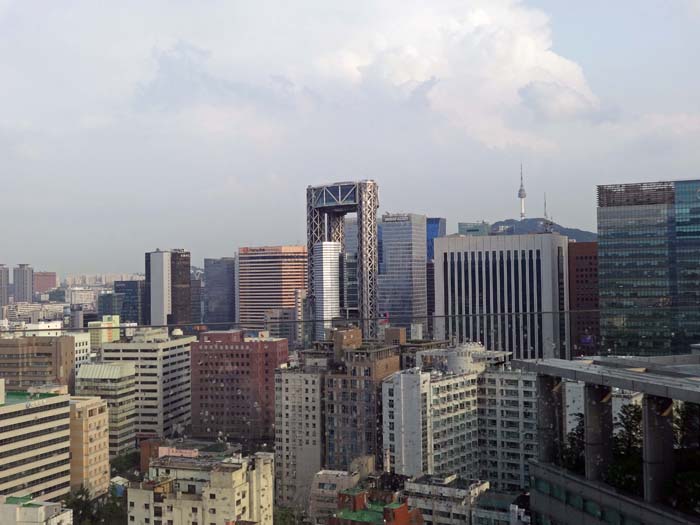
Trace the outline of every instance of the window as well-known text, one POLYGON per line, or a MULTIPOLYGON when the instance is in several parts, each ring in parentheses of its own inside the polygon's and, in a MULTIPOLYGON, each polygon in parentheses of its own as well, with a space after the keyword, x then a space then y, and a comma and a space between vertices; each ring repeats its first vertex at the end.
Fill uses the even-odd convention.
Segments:
POLYGON ((584 500, 584 510, 586 513, 599 519, 602 517, 602 513, 600 505, 595 502, 588 500, 584 500))
POLYGON ((213 493, 212 493, 209 495, 210 499, 216 499, 216 495, 213 493))
POLYGON ((583 510, 583 499, 580 495, 572 493, 567 491, 566 498, 567 504, 579 510, 583 510))

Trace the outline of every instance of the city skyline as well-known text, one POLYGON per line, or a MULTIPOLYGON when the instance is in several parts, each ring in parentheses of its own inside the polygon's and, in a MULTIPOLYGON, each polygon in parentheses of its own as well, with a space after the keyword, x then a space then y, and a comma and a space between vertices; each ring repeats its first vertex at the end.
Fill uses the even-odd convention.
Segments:
POLYGON ((479 0, 442 3, 425 7, 395 3, 332 8, 312 1, 301 7, 212 3, 207 10, 189 3, 95 9, 87 3, 45 7, 32 2, 9 2, 0 7, 0 57, 5 68, 0 147, 4 154, 2 218, 23 228, 3 240, 3 263, 31 262, 37 268, 60 272, 131 271, 138 269, 139 254, 159 246, 184 246, 201 259, 231 255, 238 246, 304 243, 304 211, 298 200, 305 185, 374 178, 383 189, 380 213, 401 211, 447 217, 450 222, 518 218, 519 165, 523 162, 529 216, 540 215, 545 190, 554 220, 567 226, 594 229, 595 184, 693 178, 700 154, 695 146, 700 131, 699 76, 691 66, 699 46, 694 30, 700 17, 697 1, 589 3, 569 8, 550 0, 484 2, 479 0), (82 250, 65 250, 65 231, 78 232, 82 250), (272 204, 284 221, 273 220, 259 211, 261 202, 272 204))

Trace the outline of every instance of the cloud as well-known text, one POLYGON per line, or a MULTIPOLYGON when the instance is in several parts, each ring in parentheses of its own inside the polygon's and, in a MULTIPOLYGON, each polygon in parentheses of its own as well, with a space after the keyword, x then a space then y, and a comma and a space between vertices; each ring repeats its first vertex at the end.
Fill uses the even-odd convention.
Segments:
POLYGON ((546 82, 536 81, 528 84, 519 90, 524 105, 533 111, 538 117, 551 120, 571 119, 593 117, 597 114, 598 106, 597 102, 588 98, 572 88, 553 82, 546 82))

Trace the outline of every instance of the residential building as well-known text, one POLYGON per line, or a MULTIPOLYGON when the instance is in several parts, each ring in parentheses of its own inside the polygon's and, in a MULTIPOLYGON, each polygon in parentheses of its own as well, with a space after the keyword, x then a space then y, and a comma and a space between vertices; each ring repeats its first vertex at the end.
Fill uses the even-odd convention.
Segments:
POLYGON ((359 456, 370 455, 375 456, 377 464, 383 464, 382 428, 381 383, 386 377, 399 370, 400 362, 398 347, 374 347, 368 345, 344 351, 342 364, 327 375, 325 381, 325 408, 326 426, 324 450, 326 468, 337 470, 347 469, 352 461, 359 456))
POLYGON ((315 474, 310 486, 310 493, 308 503, 308 517, 313 525, 325 525, 328 519, 334 514, 337 509, 337 505, 338 493, 347 489, 354 488, 361 481, 361 476, 358 470, 347 471, 341 470, 321 470, 315 474))
POLYGON ((171 337, 165 329, 151 329, 145 328, 136 330, 133 336, 119 342, 107 343, 102 347, 103 362, 131 361, 136 365, 137 391, 137 420, 136 425, 137 439, 145 437, 175 437, 181 435, 190 423, 191 398, 190 391, 190 359, 191 345, 196 339, 192 337, 183 337, 176 329, 171 337))
POLYGON ((332 328, 332 320, 340 317, 340 267, 341 243, 324 241, 314 246, 313 276, 315 291, 314 313, 315 325, 315 339, 321 340, 325 339, 325 330, 332 328))
POLYGON ((10 284, 9 279, 9 269, 5 264, 0 264, 0 319, 4 318, 3 317, 3 308, 9 304, 9 288, 10 284))
POLYGON ((76 394, 80 396, 97 396, 106 401, 109 415, 109 453, 110 459, 135 450, 136 440, 137 403, 138 395, 135 362, 119 361, 115 362, 83 365, 78 372, 76 380, 76 394))
POLYGON ((20 264, 13 269, 14 302, 33 302, 33 296, 34 292, 33 287, 33 268, 28 264, 20 264))
POLYGON ((404 491, 408 499, 409 508, 419 510, 426 524, 435 525, 459 525, 476 524, 471 519, 471 513, 480 495, 489 490, 489 483, 482 481, 471 481, 455 474, 439 476, 420 476, 406 482, 404 491))
POLYGON ((154 525, 159 522, 175 525, 209 524, 222 525, 250 523, 260 525, 273 525, 274 458, 268 453, 257 453, 251 457, 214 458, 162 457, 151 461, 147 481, 132 483, 127 492, 129 523, 136 525, 154 525))
POLYGON ((469 236, 453 235, 435 240, 436 338, 454 340, 458 342, 478 341, 490 350, 512 352, 515 358, 570 357, 568 318, 568 268, 567 263, 568 239, 558 234, 539 234, 498 236, 469 236))
POLYGON ((383 245, 382 263, 379 268, 378 286, 379 290, 379 315, 389 320, 392 325, 410 328, 412 324, 419 324, 427 329, 426 250, 426 219, 425 215, 409 214, 383 214, 382 219, 383 245))
POLYGON ((307 278, 307 255, 306 248, 302 246, 268 246, 256 248, 244 247, 239 249, 237 261, 237 277, 236 281, 238 302, 236 310, 241 328, 263 328, 265 312, 270 309, 294 307, 296 290, 306 288, 307 278))
POLYGON ((56 273, 54 272, 39 271, 33 273, 33 293, 45 293, 52 289, 56 288, 58 286, 58 282, 56 273))
POLYGON ((75 360, 75 339, 71 336, 49 337, 32 336, 6 339, 0 338, 0 377, 4 378, 8 389, 15 390, 25 390, 30 387, 38 387, 46 384, 65 385, 72 391, 74 386, 75 360))
POLYGON ((157 326, 185 324, 190 322, 191 318, 190 261, 190 252, 182 249, 176 249, 168 251, 157 250, 145 254, 145 267, 146 275, 145 284, 146 324, 157 326))
POLYGON ((108 411, 107 402, 97 397, 83 397, 73 396, 70 400, 70 464, 71 490, 76 490, 82 487, 86 488, 92 497, 96 498, 106 494, 109 488, 110 473, 109 456, 109 440, 108 411))
POLYGON ((117 341, 120 339, 120 319, 118 315, 107 315, 102 317, 102 321, 92 321, 88 322, 88 330, 90 337, 90 343, 92 348, 96 350, 102 348, 105 344, 117 341))
POLYGON ((471 508, 471 523, 474 525, 531 525, 532 521, 529 509, 529 493, 522 493, 516 496, 512 494, 500 493, 489 490, 478 497, 475 503, 471 508))
POLYGON ((598 267, 601 344, 606 351, 622 355, 653 355, 687 352, 688 346, 700 340, 700 280, 697 269, 697 262, 700 258, 700 209, 698 197, 700 190, 700 180, 654 182, 598 186, 598 267))
POLYGON ((192 344, 191 370, 192 378, 192 433, 196 436, 212 437, 219 435, 231 440, 269 442, 274 439, 275 401, 275 369, 288 361, 288 340, 268 337, 244 337, 244 332, 240 330, 214 331, 202 333, 192 344))
POLYGON ((597 242, 570 242, 568 250, 569 296, 569 304, 570 334, 572 350, 572 356, 587 355, 599 353, 600 346, 600 324, 598 274, 598 247, 597 242))
POLYGON ((137 323, 139 326, 145 324, 146 312, 150 305, 146 304, 145 297, 145 289, 146 283, 142 280, 133 280, 129 281, 114 281, 114 293, 122 296, 121 309, 118 313, 122 322, 129 323, 137 323))
POLYGON ((2 448, 0 466, 0 495, 7 496, 29 497, 43 501, 58 501, 70 492, 70 429, 69 396, 66 389, 48 389, 35 387, 22 391, 6 391, 4 379, 0 379, 0 441, 2 448))
POLYGON ((324 426, 323 421, 323 384, 325 370, 315 366, 300 366, 298 367, 283 367, 276 370, 275 379, 275 447, 276 501, 278 505, 294 508, 305 508, 310 494, 313 478, 323 465, 324 426))
POLYGON ((491 224, 484 221, 479 222, 458 222, 458 229, 457 233, 460 235, 482 236, 486 236, 491 235, 491 224))
POLYGON ((235 286, 236 262, 236 257, 226 257, 217 259, 204 258, 204 301, 205 307, 204 322, 208 324, 215 324, 217 329, 231 328, 236 319, 236 290, 235 286), (220 327, 218 323, 225 323, 220 327), (224 325, 229 322, 229 326, 224 325))
POLYGON ((337 510, 327 521, 328 525, 363 525, 368 523, 378 525, 424 525, 423 517, 419 509, 410 509, 406 502, 398 501, 395 497, 388 501, 381 499, 371 499, 369 490, 360 488, 352 488, 341 491, 337 497, 337 510))
POLYGON ((0 522, 4 525, 73 525, 73 511, 63 507, 61 503, 52 503, 35 500, 29 497, 0 496, 0 522))
POLYGON ((90 362, 92 358, 91 334, 86 332, 67 332, 66 334, 74 339, 74 352, 75 374, 76 378, 79 370, 82 366, 90 362))

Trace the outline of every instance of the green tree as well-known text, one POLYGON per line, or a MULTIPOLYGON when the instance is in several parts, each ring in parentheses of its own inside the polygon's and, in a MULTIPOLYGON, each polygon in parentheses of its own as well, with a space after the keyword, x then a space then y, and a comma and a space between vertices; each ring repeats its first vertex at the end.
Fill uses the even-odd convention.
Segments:
POLYGON ((97 522, 95 514, 95 507, 89 490, 82 485, 79 489, 70 492, 64 499, 65 506, 73 511, 73 521, 74 525, 91 525, 97 522))
POLYGON ((695 403, 683 402, 674 402, 674 435, 677 446, 682 449, 696 448, 700 447, 700 405, 695 403))
POLYGON ((619 457, 637 455, 641 453, 642 445, 642 407, 636 404, 626 404, 621 407, 620 413, 615 422, 614 427, 616 431, 614 438, 614 455, 619 457))
POLYGON ((112 488, 101 505, 97 508, 96 515, 97 522, 106 525, 122 525, 127 523, 128 515, 126 503, 126 498, 117 496, 115 490, 112 488))
POLYGON ((565 468, 578 473, 583 473, 585 469, 585 426, 583 413, 578 413, 574 415, 577 421, 575 428, 568 434, 562 450, 562 463, 565 468))

